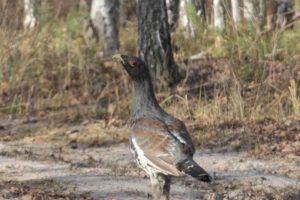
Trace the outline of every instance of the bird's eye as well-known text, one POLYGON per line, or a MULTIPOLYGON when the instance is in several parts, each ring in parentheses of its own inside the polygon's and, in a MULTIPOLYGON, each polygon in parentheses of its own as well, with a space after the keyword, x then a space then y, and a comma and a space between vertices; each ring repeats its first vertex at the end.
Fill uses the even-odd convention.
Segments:
POLYGON ((129 60, 128 63, 133 67, 137 66, 137 61, 133 60, 129 60))

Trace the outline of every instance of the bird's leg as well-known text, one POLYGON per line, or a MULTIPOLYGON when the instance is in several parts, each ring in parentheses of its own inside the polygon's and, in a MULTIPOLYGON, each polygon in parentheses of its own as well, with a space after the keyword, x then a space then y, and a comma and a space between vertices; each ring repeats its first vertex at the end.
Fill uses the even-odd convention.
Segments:
POLYGON ((170 177, 169 177, 162 175, 155 175, 150 177, 152 186, 152 190, 153 198, 156 200, 169 200, 170 185, 171 181, 170 182, 170 177))
POLYGON ((169 200, 170 188, 171 181, 170 177, 165 176, 164 178, 165 178, 163 189, 163 193, 162 198, 164 200, 169 200))
POLYGON ((164 182, 165 182, 163 177, 159 175, 155 174, 151 176, 150 175, 150 179, 152 188, 152 195, 154 200, 161 200, 162 194, 163 194, 163 190, 164 182))
MULTIPOLYGON (((150 185, 148 185, 146 193, 147 199, 152 199, 153 195, 152 196, 153 192, 152 185, 151 183, 150 185)), ((151 182, 152 184, 152 181, 151 182)))

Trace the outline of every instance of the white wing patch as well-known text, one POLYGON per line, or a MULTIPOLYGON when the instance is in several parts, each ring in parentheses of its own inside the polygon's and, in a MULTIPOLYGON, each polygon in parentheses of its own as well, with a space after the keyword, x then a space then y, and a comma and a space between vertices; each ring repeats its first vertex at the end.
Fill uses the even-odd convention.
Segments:
POLYGON ((172 132, 173 134, 176 138, 177 139, 183 144, 187 144, 185 140, 186 139, 183 139, 180 135, 180 133, 176 131, 177 132, 172 132))
POLYGON ((140 148, 135 139, 136 138, 132 138, 132 143, 135 150, 136 150, 137 158, 136 157, 138 165, 140 165, 141 168, 146 171, 146 173, 150 176, 154 173, 162 173, 168 175, 172 175, 169 172, 162 169, 156 165, 148 159, 147 158, 144 154, 144 151, 140 148))

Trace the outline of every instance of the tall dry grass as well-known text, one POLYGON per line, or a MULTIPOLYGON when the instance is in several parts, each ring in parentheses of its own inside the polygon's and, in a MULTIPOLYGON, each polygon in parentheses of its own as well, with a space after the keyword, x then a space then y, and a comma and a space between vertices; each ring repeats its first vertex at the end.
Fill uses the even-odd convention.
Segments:
MULTIPOLYGON (((195 38, 187 38, 179 32, 174 34, 173 41, 179 48, 176 58, 182 68, 187 71, 186 80, 181 83, 175 91, 161 91, 158 96, 162 106, 175 115, 193 123, 202 123, 213 124, 221 121, 257 119, 267 117, 281 118, 297 114, 297 101, 299 101, 299 77, 294 73, 299 65, 299 58, 300 46, 295 42, 299 36, 300 28, 297 24, 294 29, 281 33, 273 33, 266 35, 259 35, 255 29, 248 26, 242 26, 238 29, 228 22, 228 28, 221 33, 208 26, 203 25, 193 9, 189 9, 198 31, 195 38), (202 51, 206 52, 207 59, 197 61, 195 64, 184 64, 183 60, 202 51), (289 79, 295 80, 295 87, 290 88, 289 79), (287 64, 287 71, 283 68, 287 64), (209 63, 206 67, 204 63, 209 63), (199 76, 194 75, 199 72, 199 76)), ((0 33, 0 96, 0 114, 5 115, 46 115, 52 112, 63 111, 68 119, 74 121, 89 117, 102 118, 110 118, 117 117, 127 120, 129 113, 129 101, 131 88, 125 72, 115 63, 102 59, 100 55, 101 45, 88 38, 82 25, 87 15, 87 7, 81 6, 72 9, 62 18, 54 17, 47 5, 41 8, 40 24, 38 28, 30 32, 11 28, 1 28, 0 33)), ((125 21, 120 32, 121 49, 122 53, 136 54, 136 23, 133 17, 133 21, 125 21)))

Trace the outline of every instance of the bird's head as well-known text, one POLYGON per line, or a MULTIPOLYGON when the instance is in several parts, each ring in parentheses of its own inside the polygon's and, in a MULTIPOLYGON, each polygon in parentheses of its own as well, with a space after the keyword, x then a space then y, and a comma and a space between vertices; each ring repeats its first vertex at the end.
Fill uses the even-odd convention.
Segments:
POLYGON ((146 79, 150 78, 150 76, 149 71, 147 66, 140 58, 133 56, 123 55, 117 54, 113 56, 113 60, 114 59, 120 62, 128 73, 131 78, 135 81, 143 80, 146 79))

